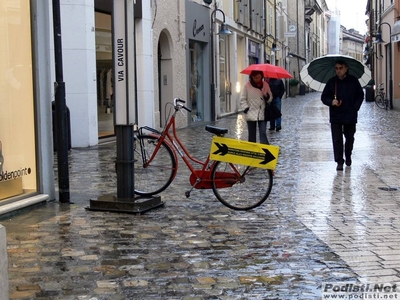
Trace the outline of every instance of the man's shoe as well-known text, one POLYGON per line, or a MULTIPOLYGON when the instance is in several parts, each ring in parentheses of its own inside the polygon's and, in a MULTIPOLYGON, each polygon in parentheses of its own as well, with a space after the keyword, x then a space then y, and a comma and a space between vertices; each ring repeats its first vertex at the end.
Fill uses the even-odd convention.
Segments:
POLYGON ((339 171, 343 171, 343 163, 338 163, 337 166, 336 170, 339 171))
POLYGON ((276 128, 271 128, 273 127, 269 128, 269 131, 274 131, 275 129, 276 128))
POLYGON ((281 127, 277 127, 276 130, 278 133, 281 129, 281 127))
POLYGON ((346 159, 345 164, 346 162, 346 166, 351 166, 352 162, 352 160, 350 159, 346 159))

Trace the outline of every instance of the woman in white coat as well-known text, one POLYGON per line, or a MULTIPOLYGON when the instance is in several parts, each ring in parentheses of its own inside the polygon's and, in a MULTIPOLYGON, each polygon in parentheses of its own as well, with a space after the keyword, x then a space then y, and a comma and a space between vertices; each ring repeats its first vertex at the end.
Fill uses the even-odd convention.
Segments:
POLYGON ((264 118, 264 112, 266 105, 266 101, 263 97, 268 97, 268 103, 272 102, 273 96, 268 83, 262 79, 265 77, 262 71, 252 71, 249 77, 249 81, 244 84, 240 98, 240 104, 245 116, 248 128, 248 141, 252 142, 256 142, 257 124, 258 126, 260 143, 269 144, 266 133, 266 127, 267 123, 264 118))

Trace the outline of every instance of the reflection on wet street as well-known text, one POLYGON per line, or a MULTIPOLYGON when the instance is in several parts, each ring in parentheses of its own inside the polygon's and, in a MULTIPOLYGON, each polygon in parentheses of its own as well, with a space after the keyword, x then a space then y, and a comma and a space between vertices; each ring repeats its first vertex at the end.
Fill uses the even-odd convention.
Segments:
POLYGON ((296 205, 296 212, 302 222, 310 229, 349 265, 363 282, 399 282, 398 271, 400 267, 400 246, 399 241, 400 223, 398 219, 399 209, 399 184, 400 172, 399 165, 400 151, 397 145, 393 145, 390 139, 399 135, 397 111, 379 111, 373 103, 364 103, 360 115, 353 154, 353 164, 342 172, 333 172, 335 165, 332 161, 332 152, 330 136, 326 134, 328 111, 320 107, 319 102, 309 101, 304 111, 300 137, 301 161, 301 168, 306 176, 299 176, 298 194, 296 205), (384 124, 378 124, 382 119, 384 124))
MULTIPOLYGON (((399 200, 400 118, 397 111, 379 110, 374 103, 363 103, 359 116, 352 165, 337 173, 334 163, 327 109, 319 100, 320 93, 311 93, 283 100, 282 131, 267 133, 271 144, 281 146, 271 194, 265 203, 254 210, 241 212, 230 210, 217 201, 211 190, 193 190, 190 198, 185 198, 185 191, 190 187, 188 170, 181 159, 178 175, 170 187, 160 195, 165 205, 141 215, 134 214, 87 211, 89 199, 116 192, 115 159, 115 142, 88 149, 72 149, 70 156, 70 172, 72 204, 49 203, 0 221, 7 229, 9 264, 10 299, 283 299, 321 299, 321 285, 325 282, 356 282, 383 283, 399 281, 400 259, 400 213, 399 200)), ((203 125, 178 130, 178 134, 191 152, 201 160, 209 153, 212 135, 204 130, 203 125)), ((218 120, 214 125, 230 128, 227 137, 247 140, 247 127, 242 115, 235 115, 218 120)))

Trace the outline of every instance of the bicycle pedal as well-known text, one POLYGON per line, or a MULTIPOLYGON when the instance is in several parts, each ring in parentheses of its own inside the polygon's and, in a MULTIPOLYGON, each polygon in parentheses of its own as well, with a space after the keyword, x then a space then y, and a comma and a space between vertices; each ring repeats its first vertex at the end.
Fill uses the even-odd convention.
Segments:
POLYGON ((190 191, 186 191, 185 194, 185 195, 188 199, 190 196, 190 191))

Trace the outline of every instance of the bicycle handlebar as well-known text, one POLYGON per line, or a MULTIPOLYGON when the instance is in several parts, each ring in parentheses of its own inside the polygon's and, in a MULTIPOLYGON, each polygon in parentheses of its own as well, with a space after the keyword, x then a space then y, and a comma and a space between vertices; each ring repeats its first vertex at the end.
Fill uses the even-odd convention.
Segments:
POLYGON ((174 106, 177 110, 178 109, 182 108, 189 112, 191 112, 191 109, 190 109, 184 105, 179 103, 185 103, 186 101, 179 98, 175 98, 174 101, 174 106))

